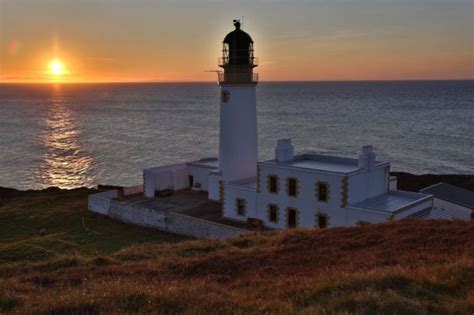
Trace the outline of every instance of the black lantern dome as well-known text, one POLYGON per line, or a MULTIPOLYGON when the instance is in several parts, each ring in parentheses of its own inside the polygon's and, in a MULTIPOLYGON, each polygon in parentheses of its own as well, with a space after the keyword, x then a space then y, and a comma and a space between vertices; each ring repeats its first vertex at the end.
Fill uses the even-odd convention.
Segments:
POLYGON ((221 66, 233 65, 240 66, 249 66, 254 67, 256 66, 255 59, 253 55, 253 41, 250 35, 240 29, 241 25, 239 20, 234 20, 235 30, 231 32, 224 38, 223 45, 223 55, 222 59, 221 66))

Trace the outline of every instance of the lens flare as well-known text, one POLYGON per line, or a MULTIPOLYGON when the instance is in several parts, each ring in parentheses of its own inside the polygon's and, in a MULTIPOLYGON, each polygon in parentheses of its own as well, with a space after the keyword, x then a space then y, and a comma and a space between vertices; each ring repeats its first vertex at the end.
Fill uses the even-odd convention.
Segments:
POLYGON ((7 54, 11 56, 15 56, 19 54, 22 46, 20 41, 16 40, 12 40, 7 46, 7 54))

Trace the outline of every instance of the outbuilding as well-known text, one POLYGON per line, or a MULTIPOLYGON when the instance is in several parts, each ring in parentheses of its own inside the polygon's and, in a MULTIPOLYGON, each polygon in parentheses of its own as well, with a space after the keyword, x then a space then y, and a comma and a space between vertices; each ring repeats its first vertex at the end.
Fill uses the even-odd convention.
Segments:
POLYGON ((443 211, 449 212, 455 218, 466 220, 474 219, 474 192, 472 191, 442 182, 436 184, 420 190, 421 193, 433 195, 434 196, 433 203, 433 208, 443 211))

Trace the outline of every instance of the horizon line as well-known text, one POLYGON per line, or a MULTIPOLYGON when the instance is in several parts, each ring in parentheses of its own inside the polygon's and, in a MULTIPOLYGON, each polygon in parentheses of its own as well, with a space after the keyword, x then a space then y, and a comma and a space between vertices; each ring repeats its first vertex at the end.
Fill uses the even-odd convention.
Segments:
MULTIPOLYGON (((189 84, 194 83, 198 84, 201 83, 218 83, 218 81, 211 80, 195 81, 163 81, 147 80, 125 81, 127 80, 119 81, 112 80, 108 81, 61 81, 63 82, 55 81, 0 81, 0 84, 148 84, 154 84, 185 83, 189 84)), ((269 80, 259 81, 259 83, 314 83, 318 82, 322 83, 327 82, 391 82, 414 81, 474 81, 474 77, 472 78, 438 79, 440 78, 430 79, 359 79, 313 80, 269 80)))

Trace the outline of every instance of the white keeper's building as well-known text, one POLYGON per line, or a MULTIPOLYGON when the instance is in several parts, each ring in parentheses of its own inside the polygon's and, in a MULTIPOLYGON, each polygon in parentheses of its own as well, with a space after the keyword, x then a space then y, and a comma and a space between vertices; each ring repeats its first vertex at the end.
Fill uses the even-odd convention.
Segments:
POLYGON ((244 222, 252 219, 269 228, 304 227, 329 227, 371 223, 404 218, 432 207, 433 199, 431 195, 396 190, 396 184, 390 177, 390 162, 377 161, 372 146, 364 146, 356 159, 324 155, 310 154, 295 155, 290 139, 281 139, 277 142, 274 159, 258 163, 257 134, 256 88, 259 76, 252 69, 258 65, 253 53, 253 41, 249 35, 240 29, 240 22, 234 21, 236 29, 227 35, 223 42, 223 56, 219 60, 219 66, 224 69, 218 75, 221 92, 219 158, 206 158, 189 162, 144 169, 144 195, 151 198, 161 191, 188 189, 207 191, 209 199, 221 202, 223 216, 228 219, 244 222))

